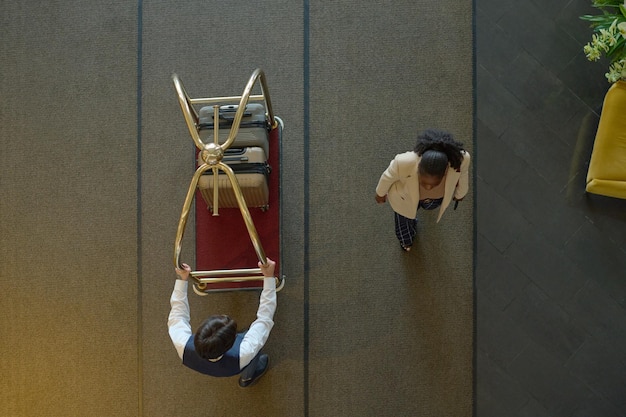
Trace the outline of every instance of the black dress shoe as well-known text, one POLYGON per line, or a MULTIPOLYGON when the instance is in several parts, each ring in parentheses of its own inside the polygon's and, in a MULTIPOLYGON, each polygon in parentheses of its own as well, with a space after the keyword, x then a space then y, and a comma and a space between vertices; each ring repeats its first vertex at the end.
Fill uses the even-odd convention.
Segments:
POLYGON ((242 377, 239 378, 239 386, 243 388, 249 387, 256 383, 260 378, 267 370, 269 366, 269 356, 266 354, 261 354, 258 361, 257 367, 252 377, 253 378, 245 379, 242 377))

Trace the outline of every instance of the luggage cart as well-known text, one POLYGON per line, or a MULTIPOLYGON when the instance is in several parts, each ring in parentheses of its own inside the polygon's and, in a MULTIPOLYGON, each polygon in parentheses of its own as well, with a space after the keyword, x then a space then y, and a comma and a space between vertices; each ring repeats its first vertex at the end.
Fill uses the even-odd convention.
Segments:
POLYGON ((206 269, 192 270, 193 290, 199 295, 206 295, 212 292, 261 289, 263 285, 263 275, 255 260, 267 265, 267 256, 261 241, 261 236, 271 242, 270 255, 276 262, 277 292, 284 286, 285 277, 280 274, 281 254, 280 224, 281 220, 280 199, 280 143, 284 124, 279 117, 274 116, 264 73, 259 68, 253 72, 241 96, 205 98, 190 98, 178 76, 174 74, 172 78, 178 99, 187 127, 196 147, 197 167, 189 185, 178 224, 174 252, 174 265, 181 268, 182 243, 188 218, 192 208, 192 202, 196 200, 196 264, 206 269), (269 173, 268 187, 269 191, 268 204, 261 207, 249 207, 235 172, 225 156, 225 152, 235 144, 239 134, 244 130, 241 126, 249 101, 263 103, 265 111, 265 127, 268 132, 269 152, 266 162, 273 168, 269 173), (202 125, 196 108, 199 104, 206 106, 199 111, 206 114, 208 105, 213 106, 212 142, 201 138, 202 125), (228 180, 229 191, 234 194, 236 205, 220 210, 220 179, 228 180), (220 110, 227 106, 234 115, 229 121, 230 129, 226 138, 220 135, 220 110), (203 178, 204 182, 212 181, 211 197, 205 193, 206 206, 201 203, 202 198, 198 185, 202 175, 211 174, 203 178), (251 94, 258 83, 262 94, 251 94), (210 244, 208 248, 204 245, 208 240, 210 244))

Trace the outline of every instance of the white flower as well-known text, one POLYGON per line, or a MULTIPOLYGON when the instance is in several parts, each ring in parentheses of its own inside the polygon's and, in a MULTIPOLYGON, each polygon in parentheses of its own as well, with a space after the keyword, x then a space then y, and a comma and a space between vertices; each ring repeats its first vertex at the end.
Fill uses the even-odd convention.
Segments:
POLYGON ((616 42, 616 39, 614 35, 610 30, 600 29, 600 35, 601 35, 600 39, 603 44, 604 49, 608 52, 609 48, 613 46, 616 42))
POLYGON ((622 37, 626 38, 626 22, 622 22, 617 25, 617 29, 618 29, 622 37))
POLYGON ((620 78, 621 74, 616 72, 611 66, 609 69, 610 72, 606 73, 605 76, 610 83, 614 83, 617 82, 620 78))
POLYGON ((619 61, 612 63, 609 68, 609 72, 605 74, 606 77, 609 82, 614 83, 620 80, 626 78, 626 59, 622 59, 619 61))
POLYGON ((602 49, 604 52, 608 52, 610 48, 605 40, 605 36, 606 30, 602 29, 601 28, 599 36, 598 34, 594 34, 592 35, 592 39, 591 46, 596 49, 598 50, 602 49))
POLYGON ((591 61, 596 61, 600 59, 601 55, 601 53, 598 48, 594 48, 589 43, 583 47, 584 51, 588 60, 591 61))

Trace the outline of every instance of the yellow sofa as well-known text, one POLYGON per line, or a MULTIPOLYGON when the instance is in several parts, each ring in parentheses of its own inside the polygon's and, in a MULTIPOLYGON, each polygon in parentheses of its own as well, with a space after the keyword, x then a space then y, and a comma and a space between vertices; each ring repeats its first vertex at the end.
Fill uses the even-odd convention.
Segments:
POLYGON ((618 81, 610 87, 605 97, 604 102, 587 175, 586 192, 612 197, 626 199, 626 81, 618 81))

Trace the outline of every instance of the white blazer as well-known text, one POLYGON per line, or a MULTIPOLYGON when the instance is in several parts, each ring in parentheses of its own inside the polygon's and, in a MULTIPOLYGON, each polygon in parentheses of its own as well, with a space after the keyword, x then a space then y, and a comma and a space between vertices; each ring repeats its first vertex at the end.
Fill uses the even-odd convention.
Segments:
MULTIPOLYGON (((389 166, 382 174, 376 188, 376 194, 380 196, 387 195, 389 203, 394 211, 403 216, 411 219, 416 218, 419 201, 419 189, 418 166, 421 159, 415 152, 411 151, 397 155, 392 161, 389 166)), ((438 223, 453 198, 460 199, 467 194, 469 187, 469 174, 470 156, 468 152, 463 151, 463 159, 459 172, 449 165, 446 176, 444 196, 437 219, 438 223)))

